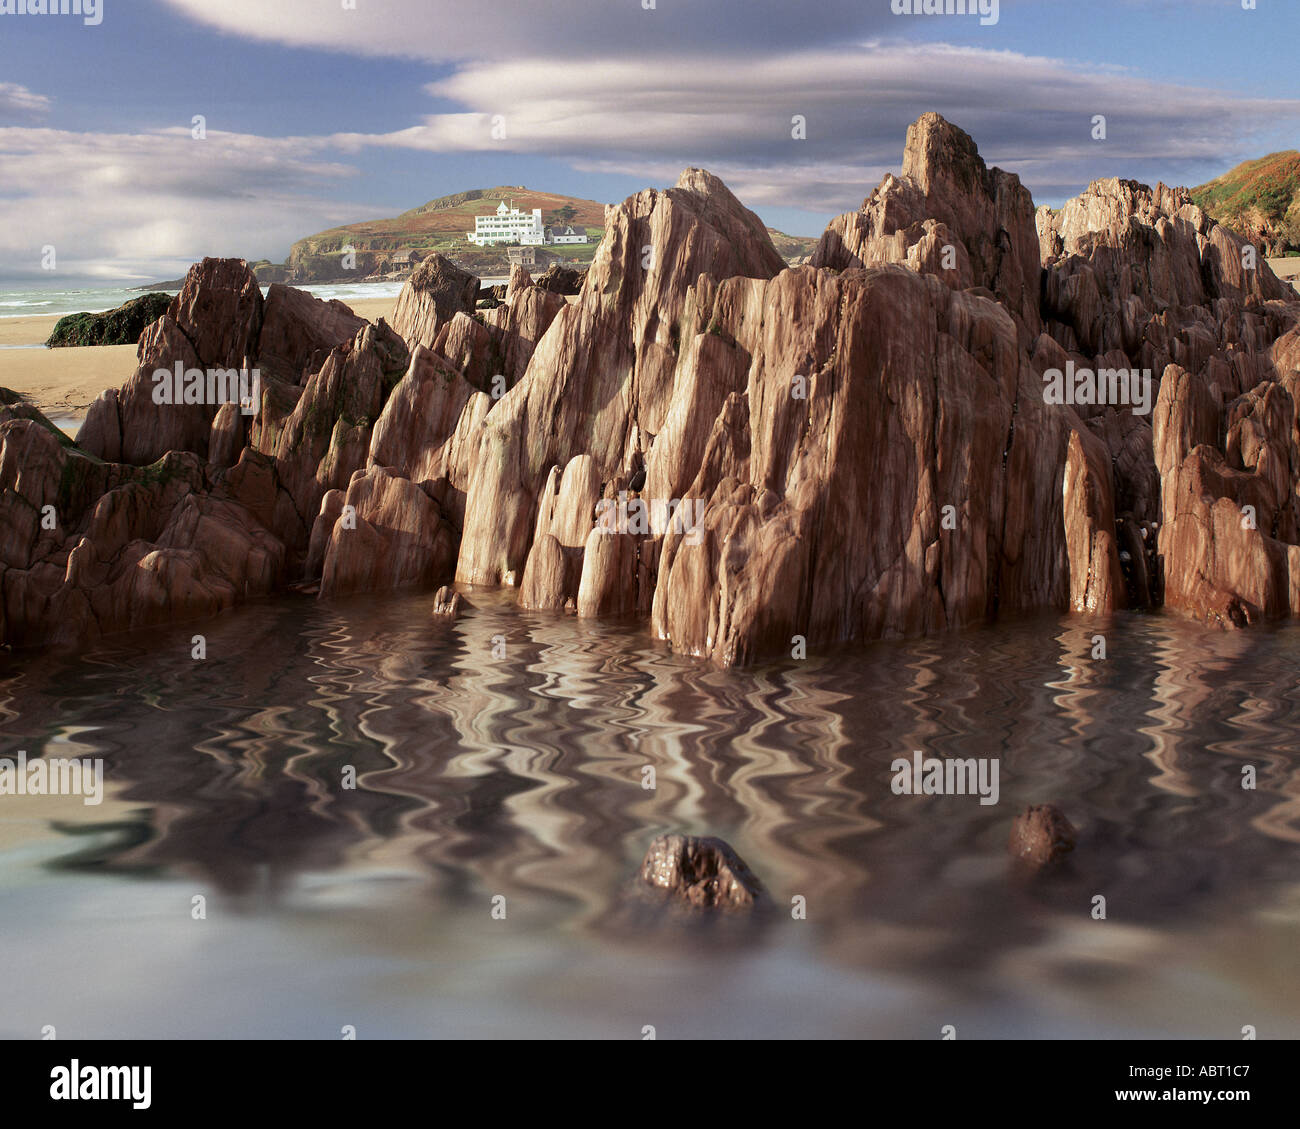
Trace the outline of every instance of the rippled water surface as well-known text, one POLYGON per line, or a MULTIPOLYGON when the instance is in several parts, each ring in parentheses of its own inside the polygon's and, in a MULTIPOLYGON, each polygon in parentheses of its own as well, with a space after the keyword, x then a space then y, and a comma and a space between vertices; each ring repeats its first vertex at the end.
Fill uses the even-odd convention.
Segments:
POLYGON ((84 654, 0 658, 0 755, 104 757, 108 798, 95 808, 74 797, 0 797, 0 937, 12 972, 0 982, 0 1036, 119 1037, 338 1037, 346 1024, 363 1036, 516 1036, 671 1037, 866 1036, 936 1038, 951 1023, 960 1037, 1149 1036, 1300 1036, 1300 628, 1218 634, 1167 618, 1125 617, 1100 625, 1050 617, 740 671, 720 671, 668 652, 641 627, 518 612, 505 594, 479 593, 456 625, 433 624, 428 594, 321 604, 303 598, 253 605, 218 621, 120 636, 84 654), (776 910, 751 925, 691 926, 628 913, 627 887, 651 838, 668 830, 726 837, 765 883, 776 910), (1071 870, 1051 881, 1025 885, 1008 873, 1004 844, 1015 812, 1037 801, 1057 801, 1081 831, 1071 870), (1001 800, 892 794, 890 763, 917 748, 933 756, 1000 757, 1001 800), (207 660, 190 658, 193 633, 207 636, 207 660), (1091 659, 1096 632, 1105 631, 1108 659, 1091 659), (1258 788, 1242 789, 1244 765, 1256 766, 1258 788), (806 898, 807 920, 790 917, 793 897, 806 898), (1106 897, 1106 921, 1091 917, 1094 895, 1106 897), (492 918, 493 896, 505 895, 506 919, 492 918), (192 917, 195 896, 206 898, 206 919, 192 917))

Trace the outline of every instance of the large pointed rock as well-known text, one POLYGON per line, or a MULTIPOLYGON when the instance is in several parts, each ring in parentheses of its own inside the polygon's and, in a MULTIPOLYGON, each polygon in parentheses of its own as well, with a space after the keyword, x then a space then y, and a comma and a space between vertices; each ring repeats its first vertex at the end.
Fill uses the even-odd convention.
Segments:
POLYGON ((413 350, 417 345, 432 347, 444 325, 458 312, 472 315, 475 310, 479 285, 478 278, 456 266, 439 254, 432 254, 420 264, 401 290, 394 312, 393 328, 413 350))
POLYGON ((523 380, 493 408, 482 429, 468 500, 457 579, 471 583, 496 584, 525 567, 540 493, 551 467, 566 465, 576 454, 591 454, 602 483, 619 477, 665 423, 682 342, 704 329, 694 295, 697 282, 740 276, 770 278, 785 267, 759 219, 741 205, 716 176, 689 168, 671 190, 642 192, 609 211, 607 231, 576 303, 561 310, 535 349, 523 380))

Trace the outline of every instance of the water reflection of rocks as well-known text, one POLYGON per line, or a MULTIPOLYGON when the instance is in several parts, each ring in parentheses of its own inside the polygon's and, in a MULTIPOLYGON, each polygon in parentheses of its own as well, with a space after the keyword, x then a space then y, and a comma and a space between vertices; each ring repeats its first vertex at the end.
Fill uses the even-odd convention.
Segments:
POLYGON ((519 614, 500 593, 479 593, 457 623, 430 625, 426 596, 329 604, 290 600, 251 608, 206 627, 209 659, 192 663, 185 627, 120 638, 84 657, 7 658, 0 671, 2 748, 105 756, 107 784, 134 815, 78 829, 60 866, 139 875, 186 873, 239 906, 273 905, 302 875, 360 867, 424 875, 430 906, 475 911, 503 893, 517 913, 541 924, 619 938, 619 899, 652 838, 667 832, 724 836, 760 876, 781 919, 796 895, 807 899, 806 928, 829 955, 853 964, 979 968, 1043 937, 1058 913, 1087 917, 1092 896, 1104 894, 1112 921, 1141 928, 1215 921, 1268 906, 1295 882, 1300 809, 1295 671, 1300 632, 1206 633, 1184 623, 1139 616, 1085 629, 1048 618, 745 671, 721 671, 670 654, 635 629, 547 614, 519 614), (1029 803, 1059 802, 1080 831, 1070 865, 1048 882, 1009 882, 1005 847, 1012 818, 1029 803), (889 788, 891 761, 918 748, 933 756, 1001 758, 1002 802, 987 808, 970 796, 895 796, 889 788), (1090 658, 1096 631, 1105 630, 1110 658, 1090 658), (1240 768, 1257 766, 1258 790, 1243 790, 1240 768), (340 787, 347 765, 356 767, 356 790, 340 787), (506 658, 492 658, 494 636, 506 637, 506 658), (644 766, 655 767, 655 790, 642 788, 644 766))

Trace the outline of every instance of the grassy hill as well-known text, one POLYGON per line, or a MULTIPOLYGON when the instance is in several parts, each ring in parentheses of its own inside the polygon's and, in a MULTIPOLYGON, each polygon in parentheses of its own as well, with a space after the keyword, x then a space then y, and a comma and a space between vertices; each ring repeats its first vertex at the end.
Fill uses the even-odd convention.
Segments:
POLYGON ((789 261, 803 258, 812 254, 819 242, 819 237, 806 237, 792 236, 773 228, 767 227, 767 232, 775 248, 782 257, 789 261))
POLYGON ((1217 220, 1259 246, 1269 255, 1280 255, 1292 250, 1300 250, 1300 151, 1284 151, 1242 164, 1217 179, 1191 190, 1194 201, 1217 220))
POLYGON ((287 264, 297 282, 366 276, 382 266, 393 253, 404 251, 437 251, 480 275, 503 269, 506 258, 504 248, 477 248, 467 242, 466 234, 474 229, 475 216, 494 212, 501 201, 524 212, 541 207, 544 223, 563 222, 587 229, 588 244, 544 248, 565 260, 589 263, 604 234, 604 204, 554 193, 532 191, 522 186, 501 186, 487 189, 476 189, 436 199, 393 218, 363 221, 320 232, 294 243, 287 264), (357 270, 349 275, 340 269, 341 249, 349 244, 357 252, 357 270))
MULTIPOLYGON (((494 212, 501 202, 525 212, 541 208, 545 224, 562 222, 586 229, 589 241, 586 245, 549 246, 539 249, 556 255, 563 261, 589 265, 604 235, 605 205, 595 201, 527 189, 523 186, 499 186, 487 189, 476 189, 435 199, 392 218, 369 220, 337 227, 308 236, 294 244, 285 266, 261 262, 253 267, 262 282, 291 280, 295 283, 356 280, 384 271, 394 254, 403 251, 438 252, 481 277, 509 275, 505 247, 477 248, 467 242, 466 234, 474 229, 476 216, 494 212), (356 270, 343 271, 341 257, 344 246, 351 246, 356 253, 356 270)), ((810 255, 818 239, 790 236, 771 228, 767 229, 779 253, 789 261, 810 255)))

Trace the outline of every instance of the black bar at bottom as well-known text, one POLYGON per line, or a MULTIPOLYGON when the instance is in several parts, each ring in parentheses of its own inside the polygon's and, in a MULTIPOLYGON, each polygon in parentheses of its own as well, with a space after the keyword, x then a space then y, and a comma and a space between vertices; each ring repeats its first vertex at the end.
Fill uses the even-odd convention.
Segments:
POLYGON ((1174 1112, 1181 1118, 1200 1109, 1218 1120, 1275 1109, 1293 1093, 1297 1044, 1277 1041, 1189 1042, 808 1042, 743 1042, 637 1046, 604 1043, 395 1042, 358 1040, 329 1042, 10 1042, 5 1048, 5 1121, 21 1125, 15 1114, 100 1116, 111 1109, 142 1116, 288 1113, 331 1117, 381 1112, 397 1101, 436 1114, 452 1099, 468 1098, 499 1116, 514 1108, 534 1117, 554 1102, 608 1119, 624 1112, 697 1118, 701 1112, 760 1100, 766 1118, 785 1107, 805 1114, 832 1097, 866 1109, 888 1094, 928 1120, 936 1114, 1029 1107, 1024 1102, 1043 1099, 1048 1110, 1174 1112))

